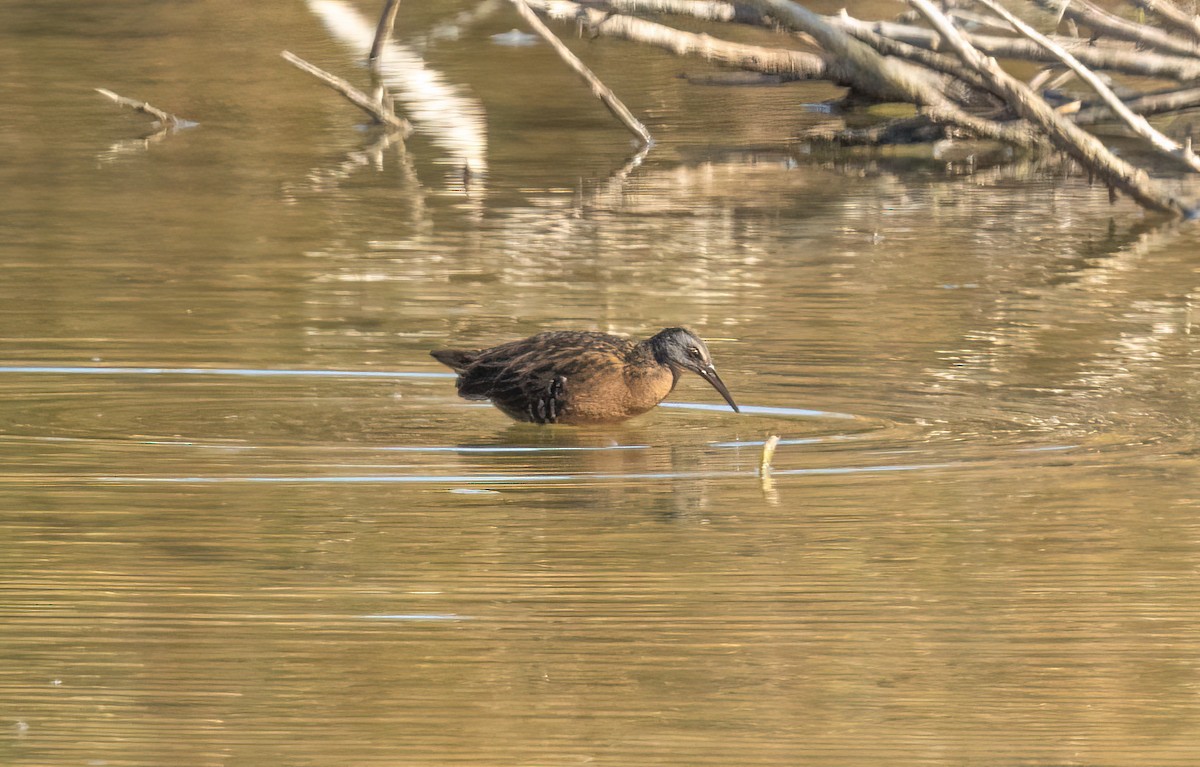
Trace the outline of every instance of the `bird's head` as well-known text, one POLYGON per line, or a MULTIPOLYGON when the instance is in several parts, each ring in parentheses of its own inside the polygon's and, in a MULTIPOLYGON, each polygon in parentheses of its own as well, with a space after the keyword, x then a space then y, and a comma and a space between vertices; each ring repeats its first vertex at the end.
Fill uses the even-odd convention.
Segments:
POLYGON ((735 412, 740 412, 738 407, 727 388, 720 378, 712 362, 709 350, 703 340, 686 328, 675 327, 663 329, 648 341, 658 363, 670 366, 676 373, 686 369, 697 374, 715 388, 735 412))

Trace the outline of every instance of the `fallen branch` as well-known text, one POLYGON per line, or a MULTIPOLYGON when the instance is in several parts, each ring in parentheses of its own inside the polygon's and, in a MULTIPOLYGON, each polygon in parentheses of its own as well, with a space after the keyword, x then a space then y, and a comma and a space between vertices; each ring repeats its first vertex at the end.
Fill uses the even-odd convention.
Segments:
POLYGON ((1200 17, 1185 12, 1177 7, 1169 0, 1132 0, 1135 5, 1157 16, 1177 29, 1200 41, 1200 17))
POLYGON ((371 99, 348 82, 313 65, 289 51, 282 51, 281 56, 296 67, 312 75, 340 93, 351 102, 383 125, 406 134, 412 130, 409 122, 388 111, 380 101, 371 99))
POLYGON ((984 30, 993 32, 1006 33, 1010 31, 1003 23, 993 18, 977 13, 957 8, 947 12, 947 16, 953 21, 958 28, 968 27, 974 30, 977 34, 984 30))
POLYGON ((933 74, 898 60, 887 58, 841 31, 823 23, 826 19, 790 2, 785 4, 796 9, 802 20, 788 21, 784 4, 776 8, 772 2, 756 3, 755 10, 783 19, 790 26, 806 33, 817 32, 857 54, 851 63, 840 57, 733 43, 706 35, 684 32, 665 25, 585 7, 569 0, 527 0, 552 18, 588 22, 595 33, 656 45, 681 55, 696 54, 708 60, 795 79, 825 79, 879 99, 920 104, 930 120, 966 130, 977 135, 1025 147, 1041 147, 1044 143, 1024 122, 1003 123, 972 115, 957 106, 943 90, 943 83, 933 74))
MULTIPOLYGON (((981 89, 986 89, 988 84, 982 76, 953 59, 931 50, 881 36, 870 30, 860 27, 854 27, 849 33, 884 55, 897 56, 962 81, 981 89)), ((844 8, 840 14, 848 18, 844 8)))
POLYGON ((741 69, 780 76, 787 80, 821 80, 833 78, 825 57, 813 53, 730 42, 707 35, 687 32, 654 22, 622 14, 611 14, 567 0, 526 0, 530 5, 551 18, 563 21, 585 20, 593 32, 599 35, 643 43, 664 49, 681 56, 695 55, 712 62, 741 69))
POLYGON ((1008 105, 1019 114, 1045 130, 1054 144, 1077 160, 1111 186, 1127 193, 1140 204, 1153 210, 1187 216, 1193 215, 1193 209, 1164 190, 1142 170, 1113 155, 1099 140, 1059 114, 1021 82, 1004 71, 994 59, 987 57, 969 43, 942 12, 928 0, 907 0, 934 27, 942 38, 965 63, 993 82, 996 92, 1003 94, 1008 105))
MULTIPOLYGON (((1200 106, 1200 88, 1187 88, 1167 91, 1143 96, 1125 101, 1125 105, 1132 111, 1140 115, 1146 116, 1177 111, 1200 106)), ((1073 117, 1077 124, 1092 124, 1112 118, 1112 112, 1106 105, 1094 105, 1082 109, 1073 117)))
MULTIPOLYGON (((586 0, 512 0, 540 34, 598 91, 593 77, 549 31, 539 27, 527 5, 556 20, 586 24, 593 34, 649 44, 675 53, 788 79, 823 79, 850 89, 849 106, 871 100, 906 102, 918 108, 915 116, 859 129, 815 129, 806 134, 841 143, 882 144, 969 136, 1040 150, 1055 146, 1107 185, 1111 194, 1121 190, 1147 209, 1189 216, 1195 211, 1140 169, 1109 151, 1104 143, 1075 124, 1073 114, 1081 124, 1115 115, 1153 145, 1200 172, 1200 158, 1151 126, 1140 113, 1169 111, 1200 103, 1200 88, 1192 87, 1144 95, 1119 90, 1101 72, 1200 82, 1200 43, 1119 19, 1128 28, 1113 41, 1042 35, 998 4, 1003 0, 978 0, 991 14, 961 9, 972 0, 940 0, 949 10, 939 10, 928 0, 909 0, 917 17, 927 20, 935 29, 903 24, 859 21, 842 12, 839 17, 822 16, 791 0, 609 0, 599 8, 586 0), (681 14, 710 23, 732 22, 781 27, 819 50, 812 52, 737 43, 639 18, 630 13, 681 14), (1027 85, 1006 72, 992 56, 1049 64, 1027 85), (1087 104, 1052 93, 1071 77, 1079 77, 1101 95, 1097 104, 1087 104), (976 27, 1016 31, 1016 36, 969 34, 957 29, 955 18, 976 27), (1129 40, 1167 52, 1140 51, 1129 40)), ((1103 14, 1087 0, 1068 0, 1083 11, 1067 19, 1070 27, 1098 20, 1103 14)), ((1145 5, 1169 0, 1130 0, 1145 5)), ((1064 0, 1035 0, 1043 6, 1064 0)))
MULTIPOLYGON (((1165 56, 1145 50, 1138 50, 1131 44, 1099 42, 1085 38, 1050 36, 1054 41, 1071 51, 1083 63, 1094 70, 1111 70, 1133 75, 1170 78, 1185 81, 1200 79, 1200 61, 1190 51, 1179 51, 1178 55, 1165 56)), ((625 12, 672 13, 709 21, 727 21, 766 26, 773 24, 771 14, 747 0, 736 2, 724 2, 720 0, 608 0, 607 7, 625 12)), ((854 18, 843 8, 836 17, 823 17, 832 24, 862 39, 860 32, 866 30, 886 39, 936 51, 940 43, 938 36, 929 29, 891 22, 869 22, 854 18)), ((1025 39, 961 32, 972 44, 983 52, 999 57, 1048 62, 1056 60, 1052 55, 1025 39)), ((1200 19, 1188 16, 1170 5, 1170 0, 1132 0, 1140 5, 1152 6, 1165 13, 1168 6, 1182 17, 1195 21, 1200 37, 1200 19)), ((957 10, 950 14, 956 18, 971 15, 957 10)), ((962 2, 946 2, 946 6, 962 5, 962 2)), ((1045 4, 1064 0, 1038 0, 1045 4)), ((541 5, 548 5, 551 0, 542 0, 541 5)), ((901 53, 891 53, 906 58, 912 58, 901 53)))
POLYGON ((1003 19, 1020 33, 1053 53, 1072 71, 1095 91, 1112 112, 1116 115, 1138 135, 1148 140, 1153 147, 1161 153, 1178 161, 1195 171, 1200 172, 1200 159, 1192 152, 1191 148, 1182 146, 1151 126, 1145 117, 1135 113, 1094 73, 1085 67, 1071 54, 1023 22, 994 0, 974 0, 1003 19))
POLYGON ((779 20, 782 24, 810 34, 837 60, 829 65, 832 71, 837 72, 856 89, 875 95, 916 104, 933 121, 965 129, 979 136, 1029 148, 1042 146, 1044 142, 1025 123, 1004 123, 973 115, 960 108, 946 95, 945 84, 932 73, 901 60, 885 56, 833 24, 830 18, 819 15, 789 0, 752 0, 751 4, 779 20))
MULTIPOLYGON (((1190 56, 1168 56, 1137 50, 1130 44, 1095 44, 1087 39, 1056 36, 1051 38, 1091 69, 1112 71, 1131 75, 1189 81, 1200 79, 1200 59, 1190 56)), ((944 46, 936 32, 921 27, 884 21, 868 22, 844 14, 837 17, 828 17, 831 23, 856 36, 859 30, 867 30, 885 38, 936 51, 944 46)), ((989 35, 975 35, 960 31, 961 35, 975 48, 988 55, 1000 58, 1040 62, 1050 62, 1058 60, 1049 52, 1029 40, 989 35)))
POLYGON ((189 122, 153 106, 146 102, 121 96, 109 90, 101 88, 95 88, 94 90, 121 106, 152 116, 164 127, 177 126, 189 122))
POLYGON ((752 6, 778 19, 785 27, 803 32, 813 37, 830 56, 830 68, 836 79, 843 83, 851 84, 859 92, 887 100, 900 100, 923 105, 936 105, 947 101, 942 83, 932 73, 900 60, 883 56, 866 44, 830 23, 829 19, 789 0, 753 0, 752 6))
POLYGON ((1141 47, 1184 56, 1196 56, 1200 51, 1200 46, 1193 40, 1185 39, 1153 27, 1128 21, 1096 6, 1087 0, 1070 0, 1064 4, 1061 0, 1034 0, 1038 5, 1055 14, 1062 12, 1062 17, 1090 27, 1095 32, 1136 43, 1141 47))
MULTIPOLYGON (((681 30, 629 16, 620 16, 570 2, 532 0, 555 18, 569 20, 571 14, 580 19, 585 13, 590 27, 601 34, 652 44, 678 55, 697 54, 708 60, 757 72, 777 74, 788 79, 829 79, 837 85, 853 86, 857 84, 833 70, 824 56, 782 48, 771 48, 727 41, 714 37, 681 30)), ((766 10, 739 2, 723 2, 719 0, 608 0, 605 5, 619 10, 677 14, 714 22, 732 22, 765 26, 775 23, 766 10)), ((868 30, 859 38, 884 55, 893 55, 982 87, 982 79, 954 60, 918 47, 881 37, 868 30)))
POLYGON ((764 26, 768 25, 770 19, 758 10, 744 4, 717 0, 607 0, 606 5, 612 9, 627 12, 638 12, 663 13, 688 16, 706 21, 721 22, 733 22, 764 26))
POLYGON ((927 115, 919 114, 914 116, 899 118, 880 124, 862 128, 851 128, 813 127, 802 131, 798 137, 846 147, 864 146, 873 147, 884 145, 889 146, 932 142, 946 138, 947 130, 945 125, 934 123, 927 115))
POLYGON ((511 0, 522 17, 555 51, 589 86, 596 97, 645 145, 653 144, 652 136, 646 128, 628 109, 613 92, 598 79, 582 61, 577 58, 537 16, 524 0, 511 0))
MULTIPOLYGON (((773 29, 778 26, 777 21, 762 9, 751 5, 744 1, 738 2, 728 2, 724 0, 604 0, 603 5, 609 9, 632 13, 668 14, 688 17, 703 21, 735 23, 773 29)), ((815 46, 817 42, 804 33, 795 32, 793 36, 815 46)))

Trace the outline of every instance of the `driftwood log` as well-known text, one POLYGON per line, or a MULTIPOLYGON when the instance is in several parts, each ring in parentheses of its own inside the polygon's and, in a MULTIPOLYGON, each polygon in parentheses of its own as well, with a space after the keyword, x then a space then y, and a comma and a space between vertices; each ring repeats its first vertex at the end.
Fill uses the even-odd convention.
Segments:
POLYGON ((998 140, 1033 151, 1060 150, 1093 176, 1151 211, 1196 218, 1197 207, 1130 159, 1136 152, 1119 157, 1084 126, 1117 126, 1145 144, 1148 155, 1155 151, 1176 160, 1182 172, 1200 172, 1189 137, 1171 138, 1147 121, 1148 116, 1177 113, 1200 105, 1200 18, 1169 0, 1129 0, 1123 16, 1084 0, 1037 0, 1020 8, 1023 18, 997 0, 948 0, 939 7, 927 0, 907 0, 912 10, 898 21, 857 19, 844 12, 834 16, 820 15, 792 0, 586 0, 522 0, 550 20, 587 25, 593 36, 625 39, 734 68, 770 74, 784 80, 821 79, 848 88, 855 102, 896 100, 914 105, 917 115, 880 126, 834 134, 849 142, 888 142, 901 133, 925 139, 968 136, 998 140), (777 31, 770 45, 726 41, 716 34, 722 24, 750 24, 777 31), (1017 78, 1000 61, 1043 65, 1028 83, 1017 78), (673 15, 712 25, 714 34, 685 31, 669 23, 673 15))

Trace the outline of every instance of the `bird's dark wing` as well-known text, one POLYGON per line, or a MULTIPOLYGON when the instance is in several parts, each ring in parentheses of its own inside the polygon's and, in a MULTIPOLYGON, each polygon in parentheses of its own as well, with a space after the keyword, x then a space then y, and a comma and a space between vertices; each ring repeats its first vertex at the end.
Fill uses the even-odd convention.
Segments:
POLYGON ((572 389, 586 385, 589 378, 602 371, 624 364, 625 356, 632 342, 598 333, 568 332, 550 332, 477 352, 460 375, 458 389, 460 396, 471 399, 489 399, 512 417, 537 423, 554 423, 569 404, 572 389))
POLYGON ((517 419, 541 424, 556 423, 566 404, 567 388, 567 379, 562 375, 552 376, 548 372, 532 377, 506 379, 501 385, 494 388, 489 398, 497 407, 517 419))

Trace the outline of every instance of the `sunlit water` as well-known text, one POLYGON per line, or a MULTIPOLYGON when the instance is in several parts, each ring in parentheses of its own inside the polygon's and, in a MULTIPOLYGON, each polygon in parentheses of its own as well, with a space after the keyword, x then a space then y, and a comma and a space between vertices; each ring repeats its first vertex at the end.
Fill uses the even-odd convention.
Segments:
POLYGON ((365 85, 361 63, 328 15, 337 5, 373 19, 369 3, 250 4, 213 0, 200 4, 17 4, 3 13, 0 149, 0 582, 0 765, 863 765, 1195 765, 1200 751, 1200 522, 1196 232, 1157 225, 1052 162, 989 166, 940 146, 938 160, 908 152, 821 157, 790 137, 829 115, 806 107, 835 93, 821 84, 744 88, 697 84, 710 68, 611 40, 570 42, 649 124, 659 143, 644 156, 545 47, 493 43, 521 22, 506 6, 402 6, 399 41, 470 121, 452 126, 427 119, 403 146, 380 144, 350 105, 277 58, 285 48, 365 85), (644 335, 677 323, 700 331, 744 413, 733 414, 699 378, 685 377, 667 404, 625 425, 535 428, 454 396, 453 377, 427 355, 432 347, 487 344, 559 327, 644 335), (197 120, 195 129, 148 139, 149 123, 91 94, 102 86, 197 120), (759 467, 768 436, 782 437, 767 472, 759 467))

